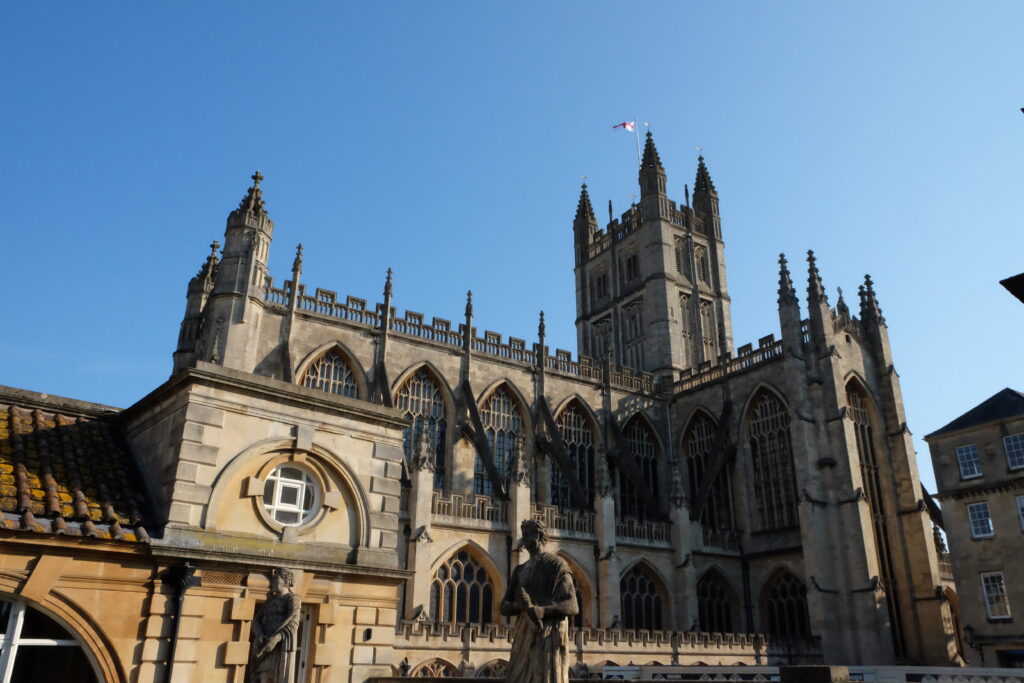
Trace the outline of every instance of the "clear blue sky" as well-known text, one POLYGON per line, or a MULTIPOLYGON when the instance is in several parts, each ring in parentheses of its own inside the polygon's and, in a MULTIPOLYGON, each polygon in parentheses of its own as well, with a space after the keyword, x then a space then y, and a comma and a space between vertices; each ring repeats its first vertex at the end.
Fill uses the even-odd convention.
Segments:
POLYGON ((619 213, 636 190, 635 144, 611 124, 636 117, 651 124, 675 199, 693 178, 697 145, 702 147, 720 195, 737 346, 776 331, 777 253, 787 252, 804 288, 804 251, 815 249, 825 284, 853 294, 866 271, 876 280, 926 481, 932 478, 923 436, 1007 385, 1024 390, 1019 349, 1024 330, 1024 308, 996 283, 1024 269, 1020 239, 1024 206, 1024 5, 1019 2, 686 2, 88 3, 7 1, 0 6, 0 125, 3 322, 0 326, 0 383, 127 407, 168 377, 187 285, 259 167, 276 230, 270 265, 278 280, 286 278, 297 242, 305 244, 305 283, 377 301, 386 268, 394 268, 396 306, 456 320, 472 287, 479 327, 531 339, 543 307, 552 344, 575 350, 571 228, 580 175, 586 175, 600 216, 610 197, 619 213))

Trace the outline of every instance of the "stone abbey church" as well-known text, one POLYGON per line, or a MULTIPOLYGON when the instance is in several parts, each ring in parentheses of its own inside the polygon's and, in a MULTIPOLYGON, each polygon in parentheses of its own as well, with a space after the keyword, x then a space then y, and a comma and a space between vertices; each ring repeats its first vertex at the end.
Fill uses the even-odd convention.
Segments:
POLYGON ((512 568, 524 559, 516 544, 523 519, 543 520, 550 544, 572 567, 581 611, 569 633, 576 675, 610 664, 959 664, 956 599, 940 570, 931 525, 937 513, 920 484, 885 323, 870 277, 860 289, 856 315, 840 296, 833 308, 809 253, 804 313, 789 264, 779 257, 778 312, 782 335, 735 347, 718 194, 702 157, 691 195, 678 204, 666 195, 666 173, 649 132, 639 171, 640 201, 601 229, 584 184, 573 221, 579 356, 546 347, 543 317, 533 340, 476 329, 470 296, 463 317, 453 321, 395 309, 390 271, 379 303, 303 283, 300 246, 289 278, 272 277, 267 266, 273 234, 259 175, 227 222, 222 253, 217 245, 190 283, 170 379, 124 411, 15 389, 0 389, 0 589, 8 642, 21 645, 0 655, 4 682, 33 666, 93 672, 97 681, 249 681, 255 620, 280 568, 301 602, 292 676, 295 681, 362 681, 373 675, 501 676, 508 658, 510 626, 497 610, 512 568), (32 640, 33 630, 59 634, 47 648, 32 640))

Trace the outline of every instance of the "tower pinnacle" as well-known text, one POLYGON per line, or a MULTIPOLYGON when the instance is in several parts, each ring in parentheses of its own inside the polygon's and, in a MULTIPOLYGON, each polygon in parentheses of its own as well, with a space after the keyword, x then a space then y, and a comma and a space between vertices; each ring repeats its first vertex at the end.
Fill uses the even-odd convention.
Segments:
POLYGON ((779 277, 778 302, 780 305, 797 303, 797 298, 795 288, 792 281, 787 260, 784 254, 780 252, 778 261, 780 269, 779 277))
POLYGON ((237 213, 245 214, 249 213, 259 216, 266 216, 267 214, 260 184, 264 177, 260 170, 257 169, 251 177, 253 181, 253 185, 249 187, 247 193, 240 203, 237 213))
POLYGON ((582 185, 577 207, 574 224, 596 222, 596 217, 588 191, 587 185, 584 181, 582 185))
POLYGON ((828 306, 828 299, 823 286, 813 250, 808 250, 807 254, 808 268, 808 303, 822 303, 828 306))
POLYGON ((703 155, 698 156, 698 167, 695 180, 694 191, 695 195, 700 193, 709 194, 716 193, 715 187, 708 170, 705 164, 703 155))
POLYGON ((658 152, 654 143, 652 132, 647 131, 645 144, 642 157, 641 166, 641 171, 649 169, 656 169, 664 171, 658 152))

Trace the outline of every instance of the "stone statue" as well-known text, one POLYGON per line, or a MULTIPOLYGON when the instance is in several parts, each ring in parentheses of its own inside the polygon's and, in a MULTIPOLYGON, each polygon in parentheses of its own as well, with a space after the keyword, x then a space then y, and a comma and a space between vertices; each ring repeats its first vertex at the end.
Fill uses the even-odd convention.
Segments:
POLYGON ((571 571, 564 559, 541 549, 547 540, 546 531, 542 523, 531 519, 521 522, 521 545, 530 555, 529 560, 514 569, 501 605, 501 613, 506 616, 518 615, 513 632, 513 642, 506 677, 507 683, 569 683, 568 636, 567 617, 580 613, 571 571))
POLYGON ((255 615, 252 623, 250 656, 245 683, 293 683, 295 677, 297 641, 301 605, 300 598, 292 592, 294 577, 290 570, 283 568, 272 569, 270 584, 270 596, 255 615))

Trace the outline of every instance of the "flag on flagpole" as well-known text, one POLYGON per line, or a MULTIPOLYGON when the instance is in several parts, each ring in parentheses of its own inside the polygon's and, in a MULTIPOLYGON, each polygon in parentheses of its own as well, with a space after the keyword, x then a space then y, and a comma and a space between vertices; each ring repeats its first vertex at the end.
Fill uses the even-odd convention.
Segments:
POLYGON ((614 130, 614 128, 621 128, 629 132, 633 132, 635 128, 635 121, 625 121, 612 126, 614 130))

